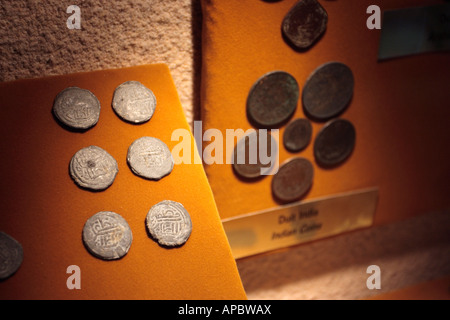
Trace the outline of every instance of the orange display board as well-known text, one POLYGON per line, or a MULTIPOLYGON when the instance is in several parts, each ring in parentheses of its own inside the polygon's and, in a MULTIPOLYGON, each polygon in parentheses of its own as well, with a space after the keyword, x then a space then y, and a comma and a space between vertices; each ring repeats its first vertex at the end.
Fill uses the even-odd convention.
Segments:
MULTIPOLYGON (((202 110, 203 130, 214 128, 221 130, 241 128, 245 130, 253 128, 246 115, 246 102, 249 91, 257 79, 268 72, 278 70, 287 72, 294 76, 300 87, 300 97, 307 78, 319 66, 330 61, 339 61, 349 66, 354 74, 355 82, 353 97, 348 107, 339 117, 352 121, 356 130, 356 143, 353 153, 343 164, 334 168, 323 168, 314 160, 313 141, 325 122, 312 121, 313 134, 311 143, 301 153, 290 153, 282 146, 282 138, 286 125, 280 127, 280 164, 294 156, 307 157, 314 165, 314 177, 312 187, 303 199, 310 199, 372 187, 379 187, 379 201, 374 220, 376 226, 426 212, 449 207, 450 154, 449 103, 450 57, 449 53, 433 53, 413 56, 381 62, 377 61, 380 30, 367 28, 366 23, 371 14, 365 13, 373 1, 364 0, 342 1, 318 1, 328 13, 328 24, 325 33, 309 50, 295 50, 282 38, 281 25, 285 15, 298 0, 272 1, 216 1, 204 0, 203 5, 203 29, 202 110)), ((271 176, 252 182, 240 180, 233 172, 231 164, 213 164, 205 167, 222 219, 280 206, 271 193, 271 176)), ((392 9, 434 4, 442 1, 394 0, 376 2, 382 11, 392 9)), ((300 99, 292 119, 305 116, 300 99)))
POLYGON ((246 298, 216 207, 202 164, 177 164, 169 175, 158 181, 145 180, 133 174, 126 161, 128 147, 134 140, 143 136, 153 136, 165 142, 170 150, 179 142, 170 140, 174 129, 190 130, 183 113, 174 84, 167 65, 159 64, 11 82, 0 84, 1 152, 0 180, 1 198, 0 229, 22 243, 24 254, 23 262, 16 274, 0 283, 0 299, 242 299, 246 298), (82 229, 87 219, 99 211, 113 211, 125 217, 132 231, 133 241, 128 254, 120 260, 104 261, 94 257, 85 248, 82 241, 82 229), (169 249, 162 247, 148 236, 145 225, 145 219, 150 207, 163 200, 172 200, 182 203, 189 213, 192 221, 193 229, 189 239, 183 246, 169 249), (113 184, 103 192, 91 192, 77 187, 69 174, 69 162, 76 151, 91 145, 97 145, 108 151, 118 162, 119 171, 113 184), (61 126, 52 115, 53 100, 60 91, 69 86, 76 86, 92 91, 101 103, 100 121, 93 128, 83 133, 69 131, 61 126), (139 81, 153 91, 157 100, 156 110, 149 122, 139 125, 132 125, 121 120, 114 112, 111 105, 114 90, 119 84, 131 80, 139 81), (72 265, 80 267, 80 289, 69 289, 66 282, 73 272, 67 274, 67 268, 72 265))

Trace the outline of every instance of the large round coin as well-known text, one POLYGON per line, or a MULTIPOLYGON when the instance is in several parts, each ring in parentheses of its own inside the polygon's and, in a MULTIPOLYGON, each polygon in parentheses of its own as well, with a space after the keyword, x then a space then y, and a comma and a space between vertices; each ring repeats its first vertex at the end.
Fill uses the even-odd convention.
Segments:
POLYGON ((356 132, 354 126, 347 120, 341 119, 337 119, 331 121, 324 126, 318 134, 314 143, 314 155, 317 163, 323 166, 334 166, 342 162, 347 159, 354 149, 356 137, 356 132))
POLYGON ((328 16, 324 8, 315 0, 303 0, 296 3, 286 15, 282 23, 282 30, 283 34, 296 48, 304 50, 312 46, 324 32, 327 26, 328 16))
POLYGON ((19 268, 21 266, 23 259, 23 249, 21 244, 16 240, 4 232, 0 232, 0 280, 6 279, 13 275, 19 268))
POLYGON ((281 71, 274 71, 264 75, 255 82, 249 93, 247 100, 247 114, 251 123, 256 126, 262 128, 272 128, 277 127, 284 123, 294 112, 297 106, 299 95, 299 87, 297 82, 293 76, 288 73, 281 71))
POLYGON ((301 199, 311 187, 313 181, 314 171, 313 166, 310 161, 305 158, 293 158, 282 165, 272 179, 272 192, 276 199, 283 202, 290 202, 301 199))
POLYGON ((127 160, 132 171, 137 175, 141 177, 153 180, 158 180, 171 173, 174 165, 174 161, 170 151, 166 144, 157 138, 151 137, 141 137, 133 142, 128 149, 127 160))
POLYGON ((92 190, 103 190, 109 187, 113 182, 118 172, 118 165, 115 159, 105 150, 97 146, 89 146, 78 151, 71 159, 69 167, 69 171, 72 178, 78 186, 92 190))
POLYGON ((114 212, 104 211, 95 214, 87 220, 84 226, 82 234, 83 242, 90 253, 96 257, 106 260, 111 260, 120 259, 128 253, 132 242, 132 232, 126 220, 120 215, 114 212))
POLYGON ((154 239, 161 245, 171 247, 183 245, 188 239, 192 231, 192 222, 189 214, 182 204, 174 201, 165 200, 153 206, 149 211, 146 218, 146 224, 148 231, 152 237, 154 239))
POLYGON ((350 68, 344 64, 339 62, 330 62, 321 66, 314 71, 307 80, 304 86, 302 96, 303 106, 307 115, 317 120, 326 120, 336 116, 344 110, 350 102, 353 94, 354 86, 354 79, 353 74, 350 68))
POLYGON ((137 124, 145 122, 151 119, 156 107, 156 98, 153 92, 138 81, 128 81, 121 84, 115 89, 112 104, 112 106, 117 115, 126 121, 137 124))
POLYGON ((53 106, 53 112, 57 119, 65 125, 74 129, 85 130, 90 128, 98 122, 100 114, 100 103, 94 94, 88 90, 75 87, 69 87, 60 92, 55 98, 53 106))
POLYGON ((284 132, 283 137, 283 141, 285 148, 289 151, 294 152, 298 152, 305 148, 309 143, 311 139, 312 133, 312 126, 309 120, 304 118, 300 118, 295 120, 288 124, 284 132))
POLYGON ((253 179, 269 174, 277 158, 277 144, 275 140, 267 131, 260 130, 258 131, 254 131, 246 135, 238 141, 234 149, 232 157, 232 165, 234 172, 242 178, 253 179), (262 161, 261 153, 266 160, 262 161))

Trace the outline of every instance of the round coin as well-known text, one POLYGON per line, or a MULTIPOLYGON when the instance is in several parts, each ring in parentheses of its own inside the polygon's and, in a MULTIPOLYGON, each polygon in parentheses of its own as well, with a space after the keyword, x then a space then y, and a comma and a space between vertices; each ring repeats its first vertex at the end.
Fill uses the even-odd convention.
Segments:
POLYGON ((188 239, 192 231, 192 222, 189 214, 182 204, 174 201, 165 200, 153 206, 149 211, 146 217, 146 224, 148 231, 152 237, 154 239, 161 245, 171 247, 183 245, 188 239))
POLYGON ((264 129, 261 130, 254 131, 244 136, 236 145, 233 152, 232 166, 235 173, 242 178, 251 179, 257 178, 269 174, 277 158, 277 144, 274 138, 264 129), (266 158, 263 162, 261 155, 266 158))
POLYGON ((133 123, 137 124, 145 122, 151 119, 156 107, 156 98, 153 92, 138 81, 128 81, 121 84, 115 89, 113 97, 112 106, 117 115, 124 120, 133 123))
POLYGON ((283 124, 294 112, 297 106, 299 95, 299 87, 297 82, 293 76, 286 72, 280 71, 273 71, 264 75, 255 82, 250 91, 247 100, 247 114, 250 122, 257 127, 264 128, 274 128, 283 124))
POLYGON ((285 17, 282 23, 282 33, 287 40, 298 49, 304 50, 312 46, 324 32, 326 30, 328 19, 327 11, 319 4, 317 0, 302 0, 292 7, 285 17))
POLYGON ((174 165, 174 161, 170 151, 167 145, 159 139, 152 137, 141 137, 133 142, 128 149, 127 160, 132 171, 137 175, 141 177, 153 180, 158 180, 171 173, 174 165))
POLYGON ((65 125, 73 129, 84 130, 91 128, 98 122, 100 114, 100 102, 93 93, 87 90, 76 87, 69 87, 60 92, 55 98, 53 106, 53 113, 58 120, 65 125))
POLYGON ((118 165, 116 161, 108 152, 97 146, 89 146, 78 151, 72 158, 70 162, 69 169, 70 175, 77 185, 83 188, 99 191, 108 188, 113 182, 118 172, 118 165))
POLYGON ((272 179, 272 192, 276 199, 283 202, 290 202, 301 199, 311 187, 313 180, 314 170, 313 166, 309 160, 305 158, 293 158, 282 165, 272 179))
POLYGON ((288 124, 284 132, 283 137, 283 141, 285 148, 289 151, 294 152, 298 152, 305 148, 309 143, 311 139, 312 133, 312 126, 309 120, 304 118, 300 119, 300 118, 295 120, 288 124))
POLYGON ((344 64, 339 62, 330 62, 321 66, 314 71, 307 80, 304 86, 302 96, 303 107, 307 115, 317 120, 326 120, 336 116, 344 110, 350 102, 353 94, 354 86, 354 79, 353 74, 350 68, 344 64))
POLYGON ((107 211, 103 211, 95 214, 87 220, 84 226, 82 234, 83 242, 90 253, 96 257, 105 260, 111 260, 120 259, 128 253, 132 242, 132 232, 126 220, 120 215, 114 212, 107 211))
POLYGON ((319 165, 327 167, 339 164, 349 157, 353 150, 355 145, 356 136, 356 132, 354 127, 350 121, 342 119, 335 119, 326 124, 317 135, 314 144, 314 155, 316 160, 319 165))
POLYGON ((13 238, 4 232, 0 232, 0 280, 6 279, 13 275, 19 268, 21 266, 23 259, 23 250, 22 245, 13 238))

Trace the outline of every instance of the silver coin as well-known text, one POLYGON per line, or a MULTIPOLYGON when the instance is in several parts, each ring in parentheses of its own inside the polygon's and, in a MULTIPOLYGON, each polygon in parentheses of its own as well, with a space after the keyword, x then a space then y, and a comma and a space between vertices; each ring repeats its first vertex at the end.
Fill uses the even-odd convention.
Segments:
POLYGON ((146 218, 146 223, 148 231, 153 238, 161 245, 170 247, 183 245, 187 241, 192 231, 192 222, 189 214, 182 204, 174 201, 165 200, 153 206, 149 211, 146 218))
POLYGON ((53 106, 53 112, 57 119, 70 128, 83 130, 91 128, 98 122, 100 114, 100 102, 93 93, 88 90, 75 87, 69 87, 60 92, 55 98, 53 106))
POLYGON ((171 173, 174 165, 174 161, 171 152, 165 143, 158 139, 153 137, 141 137, 133 142, 128 149, 127 160, 132 171, 137 175, 141 177, 153 180, 158 180, 171 173))
POLYGON ((0 280, 6 279, 13 275, 19 268, 21 266, 23 259, 23 249, 21 244, 16 240, 4 232, 0 232, 0 280))
POLYGON ((117 115, 126 121, 137 124, 145 122, 151 119, 156 107, 156 98, 153 92, 138 81, 128 81, 121 84, 115 89, 112 104, 112 106, 117 115))
POLYGON ((126 255, 128 252, 132 243, 132 232, 126 220, 120 215, 114 212, 103 211, 95 214, 87 220, 84 226, 82 234, 83 242, 90 253, 96 257, 106 260, 112 260, 119 259, 126 255))
POLYGON ((78 151, 72 158, 70 162, 69 169, 70 174, 75 183, 81 187, 92 190, 103 190, 109 187, 113 182, 118 172, 118 165, 115 159, 105 150, 97 146, 89 146, 78 151))

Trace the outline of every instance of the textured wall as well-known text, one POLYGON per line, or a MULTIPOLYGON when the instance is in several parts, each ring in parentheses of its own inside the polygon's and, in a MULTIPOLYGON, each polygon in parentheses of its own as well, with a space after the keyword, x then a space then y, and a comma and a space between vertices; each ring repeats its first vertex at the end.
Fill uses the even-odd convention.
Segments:
MULTIPOLYGON (((0 81, 5 81, 77 72, 163 62, 170 68, 189 122, 198 116, 201 60, 201 13, 199 0, 152 0, 74 1, 2 0, 0 6, 0 81), (67 6, 77 4, 81 9, 81 30, 69 30, 66 26, 67 6)), ((238 260, 238 265, 249 299, 350 299, 361 298, 426 281, 450 274, 450 229, 449 212, 426 215, 392 225, 360 231, 295 247, 285 251, 238 260), (365 287, 367 265, 378 264, 382 271, 382 291, 370 291, 365 287)))

